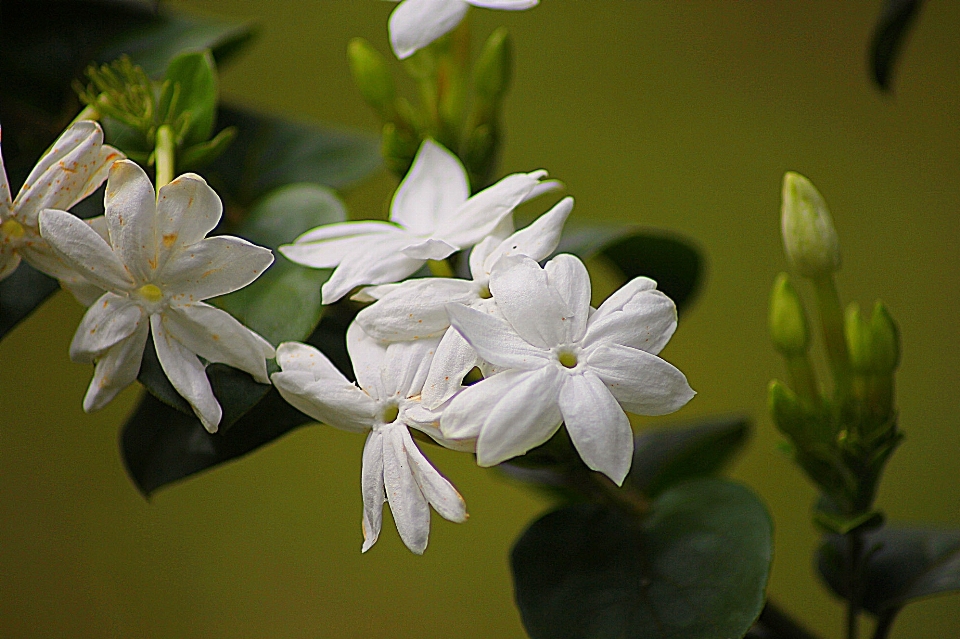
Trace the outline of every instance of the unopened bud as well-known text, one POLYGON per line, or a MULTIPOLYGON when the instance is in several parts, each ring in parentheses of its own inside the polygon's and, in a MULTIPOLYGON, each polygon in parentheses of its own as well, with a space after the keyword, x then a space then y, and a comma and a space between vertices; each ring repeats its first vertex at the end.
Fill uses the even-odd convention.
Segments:
POLYGON ((781 223, 784 246, 788 259, 800 274, 811 279, 819 279, 830 275, 839 269, 841 260, 838 237, 826 204, 822 196, 808 179, 797 173, 787 172, 784 177, 782 193, 781 223))
POLYGON ((365 101, 383 117, 388 120, 391 115, 396 94, 396 87, 392 76, 382 55, 365 40, 361 38, 353 38, 348 45, 348 58, 353 78, 365 101))
POLYGON ((806 438, 808 418, 797 396, 784 384, 774 379, 770 384, 768 390, 768 408, 777 428, 792 441, 798 444, 804 443, 806 438))
POLYGON ((383 125, 381 144, 381 153, 387 168, 400 178, 406 174, 411 165, 418 148, 418 141, 408 131, 400 129, 390 121, 383 125))
POLYGON ((859 305, 855 302, 851 302, 847 307, 845 314, 844 330, 851 369, 859 374, 868 374, 872 372, 872 360, 871 331, 869 326, 863 321, 859 305))
POLYGON ((886 307, 881 301, 876 301, 870 321, 872 361, 874 373, 881 375, 887 375, 893 373, 899 364, 900 356, 900 339, 898 327, 886 307))
POLYGON ((771 292, 769 314, 769 329, 774 345, 778 352, 787 357, 792 357, 802 355, 807 352, 809 341, 808 324, 800 298, 786 273, 780 273, 777 278, 771 292))
POLYGON ((474 81, 477 98, 495 105, 501 101, 509 86, 512 74, 512 49, 511 40, 507 31, 501 27, 493 32, 485 43, 474 67, 474 81))

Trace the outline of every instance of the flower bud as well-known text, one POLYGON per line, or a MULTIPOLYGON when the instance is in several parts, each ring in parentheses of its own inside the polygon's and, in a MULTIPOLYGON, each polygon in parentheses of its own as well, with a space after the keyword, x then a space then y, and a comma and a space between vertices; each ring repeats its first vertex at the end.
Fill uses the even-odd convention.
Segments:
POLYGON ((863 321, 859 305, 855 302, 851 302, 847 307, 845 314, 844 330, 851 370, 861 374, 868 374, 872 372, 872 341, 870 327, 863 321))
POLYGON ((395 83, 383 57, 365 40, 361 38, 353 38, 348 45, 348 58, 353 78, 365 101, 386 119, 390 119, 396 94, 395 83))
POLYGON ((872 361, 874 373, 881 375, 892 374, 899 364, 900 356, 900 339, 898 327, 882 301, 876 301, 870 321, 872 361))
POLYGON ((512 75, 512 49, 510 37, 506 29, 501 27, 492 33, 485 43, 474 68, 474 81, 476 93, 479 99, 495 105, 501 101, 507 91, 512 75))
POLYGON ((821 279, 839 270, 841 260, 838 237, 825 202, 821 195, 808 179, 794 172, 787 172, 784 177, 782 192, 781 225, 785 251, 790 262, 801 275, 813 279, 821 279))
POLYGON ((412 163, 420 142, 408 131, 399 128, 391 122, 386 122, 383 127, 381 141, 381 154, 388 169, 401 178, 406 174, 412 163))
POLYGON ((768 322, 770 334, 776 350, 787 358, 802 355, 808 350, 809 336, 807 321, 800 298, 786 273, 780 273, 777 278, 771 292, 768 322))
POLYGON ((794 442, 798 444, 803 444, 807 437, 807 424, 808 418, 797 396, 784 384, 774 379, 770 384, 768 390, 768 408, 778 430, 794 442))

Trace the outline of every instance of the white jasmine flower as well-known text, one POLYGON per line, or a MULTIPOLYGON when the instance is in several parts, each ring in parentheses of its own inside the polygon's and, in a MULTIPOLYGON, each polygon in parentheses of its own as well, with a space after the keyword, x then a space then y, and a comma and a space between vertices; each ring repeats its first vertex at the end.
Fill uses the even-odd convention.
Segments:
POLYGON ((620 486, 629 470, 633 451, 631 427, 623 409, 639 414, 658 415, 673 412, 688 402, 694 394, 681 371, 656 356, 676 329, 675 304, 647 278, 635 278, 608 298, 592 315, 589 303, 591 291, 587 270, 578 258, 566 254, 555 257, 543 269, 528 256, 501 257, 491 274, 490 287, 505 320, 456 303, 447 307, 452 323, 482 358, 506 370, 465 389, 448 404, 441 418, 441 433, 451 439, 477 439, 478 464, 484 467, 500 463, 547 441, 563 423, 586 466, 604 473, 620 486))
POLYGON ((99 125, 92 121, 77 121, 66 129, 30 173, 15 199, 11 199, 11 194, 1 154, 0 159, 0 280, 12 274, 22 259, 38 270, 58 279, 69 288, 83 285, 83 278, 66 265, 41 236, 38 224, 39 213, 45 208, 68 210, 88 196, 103 183, 113 162, 124 157, 117 149, 103 144, 103 133, 99 125))
POLYGON ((217 194, 197 175, 185 174, 160 189, 158 200, 148 177, 138 165, 127 160, 116 162, 109 174, 105 198, 106 240, 88 225, 69 213, 48 208, 39 215, 41 235, 60 255, 66 264, 106 291, 87 311, 70 345, 71 360, 82 363, 96 363, 95 374, 84 400, 85 411, 98 410, 137 378, 147 337, 151 330, 160 364, 175 389, 188 401, 207 430, 216 432, 222 413, 199 357, 243 370, 262 383, 269 383, 265 359, 274 356, 273 346, 225 312, 200 301, 242 288, 258 277, 274 261, 270 251, 233 236, 204 237, 219 223, 223 207, 217 194))
POLYGON ((279 247, 280 252, 295 263, 315 268, 337 268, 322 289, 323 302, 328 305, 338 300, 356 286, 397 282, 411 275, 429 260, 441 260, 462 249, 472 246, 493 232, 512 212, 515 207, 530 197, 554 186, 551 182, 540 184, 547 171, 510 175, 470 198, 466 171, 456 156, 433 141, 427 139, 421 146, 410 170, 398 188, 391 205, 390 222, 376 221, 345 222, 318 227, 300 236, 293 244, 279 247))
POLYGON ((457 302, 485 313, 500 316, 489 286, 490 274, 498 260, 503 256, 524 255, 538 261, 545 259, 556 249, 565 222, 573 207, 573 198, 567 197, 530 225, 502 240, 488 237, 474 247, 469 260, 472 280, 445 278, 426 278, 406 281, 399 284, 365 289, 364 294, 380 300, 359 312, 356 320, 369 335, 387 342, 413 340, 435 335, 443 335, 423 389, 422 402, 427 409, 435 409, 459 390, 461 381, 466 373, 481 362, 475 352, 456 329, 451 328, 446 308, 449 303, 457 302))
POLYGON ((523 10, 536 6, 540 0, 404 0, 391 14, 388 24, 391 44, 395 53, 399 59, 405 59, 455 28, 462 20, 470 5, 485 8, 509 10, 523 10))
MULTIPOLYGON (((321 352, 311 346, 294 342, 282 343, 277 350, 277 361, 283 371, 272 374, 272 381, 282 396, 296 408, 319 421, 344 430, 368 433, 363 453, 362 475, 364 553, 377 541, 381 529, 383 502, 388 501, 401 539, 412 552, 422 555, 428 543, 431 505, 446 519, 462 523, 467 517, 464 501, 457 491, 430 463, 420 451, 411 437, 408 427, 424 429, 412 415, 419 405, 418 396, 437 342, 430 340, 385 345, 367 336, 355 322, 347 330, 347 345, 359 387, 347 380, 321 352)), ((439 433, 428 433, 439 438, 439 433)))

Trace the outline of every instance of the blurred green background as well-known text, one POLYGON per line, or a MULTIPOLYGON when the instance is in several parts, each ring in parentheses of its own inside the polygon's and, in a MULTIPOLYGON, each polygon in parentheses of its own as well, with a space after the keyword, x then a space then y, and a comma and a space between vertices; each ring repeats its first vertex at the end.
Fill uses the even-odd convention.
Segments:
MULTIPOLYGON (((832 209, 845 255, 839 285, 845 301, 884 299, 901 325, 904 351, 898 389, 901 425, 907 436, 882 485, 879 504, 892 519, 960 525, 960 328, 960 256, 960 4, 940 1, 925 5, 899 64, 894 96, 881 96, 868 80, 865 54, 880 2, 660 3, 631 0, 547 0, 528 13, 471 11, 476 45, 499 24, 507 25, 516 42, 516 77, 506 112, 506 147, 500 174, 546 167, 578 200, 571 222, 635 223, 677 231, 696 240, 709 259, 706 287, 663 355, 687 374, 698 395, 675 419, 744 410, 756 419, 757 434, 733 472, 765 498, 775 518, 777 550, 769 594, 825 637, 840 637, 842 608, 819 587, 810 564, 818 535, 808 520, 814 492, 776 447, 780 439, 765 414, 766 382, 785 373, 767 341, 765 321, 768 288, 785 263, 779 243, 779 184, 784 170, 802 171, 818 186, 832 209)), ((524 637, 508 574, 510 544, 548 502, 460 455, 431 448, 427 453, 465 496, 472 519, 459 526, 434 517, 430 547, 422 558, 406 552, 389 521, 375 549, 361 556, 359 471, 363 437, 314 426, 302 429, 246 458, 166 489, 146 503, 126 477, 117 449, 117 431, 140 391, 131 388, 100 414, 84 415, 79 405, 92 370, 69 362, 66 349, 83 310, 62 292, 0 343, 0 637, 524 637)), ((262 28, 256 43, 222 72, 224 97, 278 113, 376 132, 379 123, 352 86, 344 55, 349 38, 362 35, 387 54, 386 20, 394 4, 369 0, 184 0, 178 9, 258 20, 262 28)), ((893 637, 940 638, 960 635, 960 596, 950 595, 912 605, 901 616, 893 637)), ((396 182, 384 173, 346 194, 354 217, 381 216, 396 182)))

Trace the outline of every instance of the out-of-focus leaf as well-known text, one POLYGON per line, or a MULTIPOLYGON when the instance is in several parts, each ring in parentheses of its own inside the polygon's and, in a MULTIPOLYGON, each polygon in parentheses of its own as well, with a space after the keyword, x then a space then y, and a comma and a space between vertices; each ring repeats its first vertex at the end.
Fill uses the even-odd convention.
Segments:
POLYGON ((635 437, 633 462, 626 482, 653 498, 669 487, 687 479, 712 475, 721 471, 746 442, 750 433, 749 420, 743 416, 730 416, 702 421, 696 424, 682 427, 670 427, 645 431, 635 437))
POLYGON ((221 195, 227 194, 234 205, 247 206, 270 190, 282 185, 300 182, 310 182, 334 188, 340 188, 356 182, 369 175, 381 165, 378 141, 375 137, 330 129, 310 124, 295 122, 234 107, 221 107, 218 117, 221 126, 236 126, 239 132, 228 153, 221 156, 206 170, 205 177, 221 195))
POLYGON ((170 62, 163 79, 169 83, 167 91, 175 96, 173 105, 161 105, 161 114, 169 109, 168 122, 175 122, 182 117, 187 117, 186 128, 182 133, 184 145, 198 144, 207 141, 213 130, 218 98, 218 84, 216 67, 210 51, 206 49, 202 51, 181 53, 170 62))
POLYGON ((204 18, 165 11, 161 11, 154 20, 141 27, 125 31, 101 50, 97 58, 105 63, 126 54, 152 77, 159 77, 174 58, 183 52, 194 52, 209 49, 220 65, 244 47, 254 35, 255 29, 253 23, 219 18, 204 18))
MULTIPOLYGON (((901 607, 913 600, 942 593, 960 590, 960 530, 890 526, 864 534, 865 564, 862 570, 864 585, 861 603, 865 609, 878 616, 901 607)), ((843 576, 844 538, 838 535, 827 535, 818 552, 818 568, 822 578, 838 596, 845 598, 847 594, 843 576)))
POLYGON ((212 139, 186 148, 182 151, 177 159, 178 172, 188 172, 203 168, 223 153, 236 137, 238 132, 234 126, 220 130, 212 139))
POLYGON ((874 30, 869 53, 870 66, 873 78, 877 85, 883 92, 891 91, 893 71, 903 47, 906 37, 913 25, 921 7, 921 0, 885 0, 882 11, 874 30))
POLYGON ((36 308, 59 288, 57 281, 39 272, 22 261, 20 265, 14 273, 0 282, 0 340, 36 308))
POLYGON ((582 228, 566 232, 556 252, 572 253, 584 259, 600 256, 608 260, 622 272, 626 280, 639 276, 646 276, 656 281, 659 289, 668 295, 680 310, 690 304, 699 290, 703 276, 704 264, 699 251, 691 241, 667 232, 633 228, 582 228))
MULTIPOLYGON (((161 487, 242 456, 313 420, 287 404, 271 386, 256 384, 244 373, 214 364, 208 371, 215 393, 224 407, 224 419, 218 432, 212 435, 207 432, 182 398, 175 396, 182 404, 179 411, 147 392, 123 428, 120 439, 121 453, 129 475, 140 491, 146 496, 161 487), (228 415, 228 406, 240 406, 240 401, 227 394, 250 388, 244 383, 230 384, 238 380, 228 379, 225 375, 242 376, 263 391, 262 399, 242 415, 228 415), (225 425, 232 417, 232 423, 225 425)), ((329 308, 316 330, 306 341, 321 349, 349 379, 353 378, 345 343, 345 331, 358 310, 351 302, 342 302, 329 308)), ((151 357, 158 368, 152 342, 148 342, 145 358, 151 357)), ((175 392, 170 385, 166 392, 175 392)))
POLYGON ((682 483, 663 492, 653 503, 650 512, 640 521, 605 506, 579 503, 550 513, 531 525, 514 546, 511 557, 517 603, 526 629, 533 639, 678 639, 712 639, 743 636, 761 612, 772 555, 772 526, 767 510, 755 494, 743 486, 715 479, 698 479, 682 483))
POLYGON ((251 285, 212 301, 275 345, 283 341, 304 339, 313 331, 320 319, 322 311, 320 289, 332 271, 325 269, 311 269, 294 264, 276 252, 278 246, 290 242, 305 231, 320 225, 344 221, 346 217, 345 208, 334 192, 320 185, 300 183, 281 187, 270 193, 255 204, 236 233, 255 243, 275 250, 275 263, 251 285))

